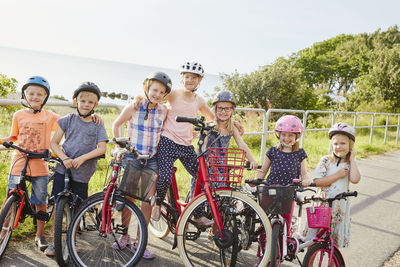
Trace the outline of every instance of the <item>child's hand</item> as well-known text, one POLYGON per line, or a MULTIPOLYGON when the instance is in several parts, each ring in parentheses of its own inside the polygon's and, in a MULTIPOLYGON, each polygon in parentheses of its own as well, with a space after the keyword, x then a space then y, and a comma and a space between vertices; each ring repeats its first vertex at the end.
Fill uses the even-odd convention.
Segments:
MULTIPOLYGON (((257 185, 250 183, 246 183, 246 186, 254 187, 257 185)), ((254 180, 252 179, 246 179, 250 182, 254 180)))
POLYGON ((250 167, 252 170, 256 170, 258 167, 258 163, 255 161, 251 161, 250 163, 250 167))
POLYGON ((234 128, 235 126, 239 132, 239 133, 241 137, 244 133, 244 129, 242 125, 238 122, 237 121, 233 121, 234 128))
POLYGON ((346 167, 341 169, 335 174, 338 175, 339 179, 341 179, 347 176, 348 174, 348 168, 346 167))
POLYGON ((313 181, 313 180, 309 178, 305 178, 307 179, 302 180, 302 185, 305 187, 309 186, 313 181))
POLYGON ((83 157, 81 156, 72 160, 72 164, 75 169, 77 169, 87 160, 83 157))
POLYGON ((92 114, 92 121, 96 123, 94 124, 100 125, 104 125, 104 122, 100 116, 96 114, 92 114))
POLYGON ((66 159, 64 159, 63 162, 64 166, 68 169, 73 168, 72 159, 68 158, 66 159))

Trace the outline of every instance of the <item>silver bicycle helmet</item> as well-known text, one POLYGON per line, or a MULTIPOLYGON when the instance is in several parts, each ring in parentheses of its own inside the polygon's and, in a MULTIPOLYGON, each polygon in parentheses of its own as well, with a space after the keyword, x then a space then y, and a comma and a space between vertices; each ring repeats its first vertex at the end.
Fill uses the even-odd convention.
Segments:
POLYGON ((214 97, 213 102, 212 104, 214 105, 218 103, 219 102, 229 102, 233 104, 236 108, 236 104, 237 102, 235 96, 229 91, 219 91, 214 97))

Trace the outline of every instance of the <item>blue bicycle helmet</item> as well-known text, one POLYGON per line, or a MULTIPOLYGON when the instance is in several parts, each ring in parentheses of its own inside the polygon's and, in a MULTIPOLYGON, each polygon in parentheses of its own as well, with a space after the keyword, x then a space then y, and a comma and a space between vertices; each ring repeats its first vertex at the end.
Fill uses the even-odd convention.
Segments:
POLYGON ((24 99, 25 99, 25 97, 24 92, 29 85, 38 85, 44 88, 47 94, 47 95, 42 105, 43 107, 47 101, 50 95, 50 86, 47 80, 44 78, 40 76, 31 76, 23 86, 22 89, 22 94, 21 98, 24 99))

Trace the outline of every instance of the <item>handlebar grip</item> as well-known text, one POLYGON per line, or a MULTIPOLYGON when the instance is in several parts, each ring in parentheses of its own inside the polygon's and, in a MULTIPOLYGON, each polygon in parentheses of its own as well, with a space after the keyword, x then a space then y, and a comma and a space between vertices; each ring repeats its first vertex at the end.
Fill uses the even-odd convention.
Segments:
POLYGON ((310 184, 309 187, 317 187, 316 182, 315 184, 314 182, 310 184))
POLYGON ((344 193, 344 196, 349 196, 347 197, 352 196, 357 197, 358 193, 357 191, 351 191, 353 192, 348 192, 344 193))
POLYGON ((178 116, 175 118, 176 122, 187 122, 195 125, 198 124, 198 119, 196 118, 182 117, 184 116, 178 116))
POLYGON ((5 147, 8 148, 12 147, 13 143, 14 142, 5 141, 1 144, 5 147))

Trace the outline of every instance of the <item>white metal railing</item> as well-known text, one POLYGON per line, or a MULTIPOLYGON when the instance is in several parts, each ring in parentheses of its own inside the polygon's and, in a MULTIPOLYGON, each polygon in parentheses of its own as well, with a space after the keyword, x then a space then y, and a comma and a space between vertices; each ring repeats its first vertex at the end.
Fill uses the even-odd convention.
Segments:
MULTIPOLYGON (((397 127, 396 140, 397 145, 399 141, 400 125, 400 113, 383 113, 361 112, 335 111, 307 110, 276 109, 270 109, 266 112, 264 109, 246 108, 237 108, 236 111, 249 111, 261 113, 263 114, 263 124, 261 132, 246 132, 245 135, 262 135, 261 146, 260 161, 262 163, 265 155, 267 135, 274 133, 274 130, 269 130, 268 125, 272 113, 292 113, 301 114, 303 119, 304 133, 302 136, 300 146, 303 148, 307 132, 318 131, 326 131, 330 128, 323 128, 307 129, 308 116, 313 113, 326 114, 331 114, 331 125, 335 124, 336 118, 338 114, 346 114, 354 116, 353 127, 357 129, 364 128, 370 128, 370 136, 369 143, 372 144, 374 128, 381 128, 385 127, 384 140, 385 144, 387 140, 388 128, 393 127, 397 127), (365 126, 357 125, 359 115, 366 115, 371 116, 371 125, 365 126), (375 120, 376 116, 386 116, 386 121, 385 125, 375 125, 375 120), (398 117, 397 124, 389 125, 389 121, 392 116, 398 117)), ((73 101, 48 101, 45 106, 63 106, 74 107, 73 101)), ((20 105, 20 100, 0 99, 0 105, 20 105)), ((121 108, 118 104, 103 103, 99 103, 99 107, 113 108, 120 112, 121 112, 121 108)), ((3 148, 0 145, 0 150, 3 148)))

